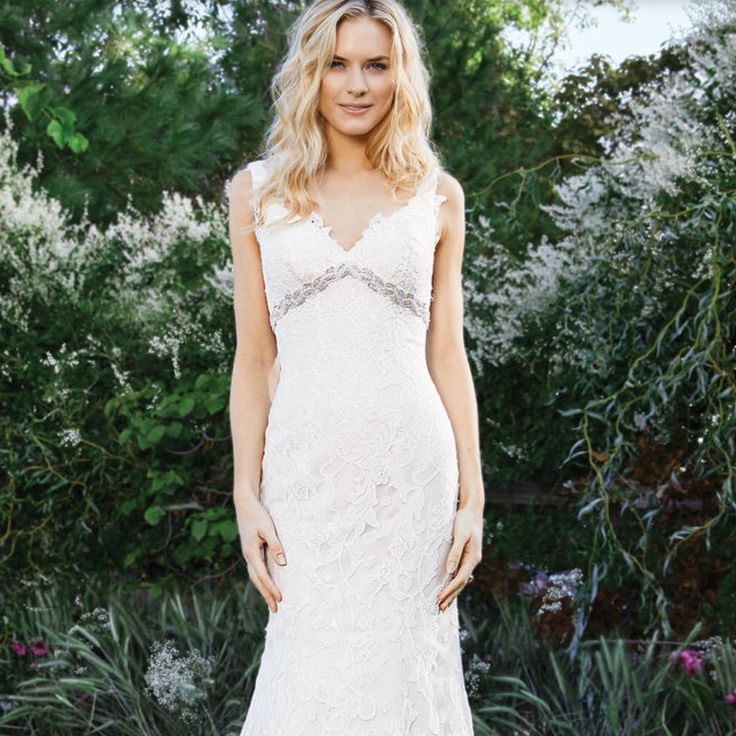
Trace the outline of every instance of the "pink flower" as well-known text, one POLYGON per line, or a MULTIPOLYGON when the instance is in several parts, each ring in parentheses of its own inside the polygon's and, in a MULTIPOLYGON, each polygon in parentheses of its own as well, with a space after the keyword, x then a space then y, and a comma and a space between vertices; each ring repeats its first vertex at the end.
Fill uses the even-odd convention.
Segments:
POLYGON ((19 641, 16 640, 11 643, 11 648, 14 653, 19 656, 23 656, 27 653, 27 649, 26 645, 19 641))
POLYGON ((731 693, 726 696, 725 699, 726 702, 731 705, 736 705, 736 687, 734 687, 731 693))
POLYGON ((31 643, 31 649, 32 653, 36 656, 45 656, 48 652, 48 645, 42 641, 38 640, 31 643))
POLYGON ((690 649, 673 652, 669 655, 669 660, 674 662, 679 661, 680 665, 688 675, 693 675, 702 671, 702 660, 701 656, 697 651, 690 649))

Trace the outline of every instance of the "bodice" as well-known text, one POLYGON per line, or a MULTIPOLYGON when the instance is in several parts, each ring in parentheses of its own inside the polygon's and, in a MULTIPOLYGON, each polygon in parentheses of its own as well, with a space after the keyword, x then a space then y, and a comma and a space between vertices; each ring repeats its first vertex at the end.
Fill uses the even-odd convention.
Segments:
MULTIPOLYGON (((375 386, 379 374, 395 377, 403 374, 415 381, 418 375, 426 376, 425 344, 430 315, 434 254, 439 237, 438 209, 446 197, 436 193, 438 170, 433 168, 423 179, 412 198, 390 214, 377 213, 350 251, 338 243, 317 213, 301 220, 278 222, 288 211, 280 201, 269 201, 255 233, 259 246, 270 322, 277 341, 280 369, 280 384, 299 377, 299 387, 302 391, 308 378, 312 388, 322 385, 327 390, 334 390, 336 374, 340 376, 339 386, 351 386, 350 374, 357 380, 370 373, 368 385, 375 386)), ((263 186, 269 175, 269 161, 264 159, 249 164, 255 190, 263 186)))

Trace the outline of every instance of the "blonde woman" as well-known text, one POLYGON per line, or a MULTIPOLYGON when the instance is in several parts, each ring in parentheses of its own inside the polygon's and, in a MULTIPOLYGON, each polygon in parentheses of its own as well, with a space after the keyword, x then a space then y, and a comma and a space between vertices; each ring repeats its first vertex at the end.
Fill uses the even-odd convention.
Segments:
POLYGON ((462 669, 456 600, 481 558, 484 498, 479 451, 476 399, 464 346, 461 268, 464 246, 464 193, 459 183, 442 169, 427 136, 432 118, 419 32, 397 0, 317 0, 306 7, 291 29, 289 51, 272 83, 275 115, 260 157, 235 174, 229 184, 237 344, 230 403, 235 470, 234 500, 248 577, 270 607, 265 646, 241 736, 471 736, 473 729, 462 669))

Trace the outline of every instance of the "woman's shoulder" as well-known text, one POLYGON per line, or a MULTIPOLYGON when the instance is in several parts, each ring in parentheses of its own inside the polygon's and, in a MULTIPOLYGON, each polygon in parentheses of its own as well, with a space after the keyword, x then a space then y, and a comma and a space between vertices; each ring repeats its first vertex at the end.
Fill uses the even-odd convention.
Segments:
POLYGON ((262 158, 250 161, 236 170, 230 178, 229 183, 229 191, 231 196, 234 194, 242 194, 247 195, 253 190, 260 187, 265 180, 269 171, 269 160, 262 158))
POLYGON ((254 182, 258 180, 265 171, 267 163, 264 159, 254 159, 239 167, 231 177, 230 181, 249 181, 254 182))
POLYGON ((250 197, 254 188, 254 178, 249 167, 251 165, 246 165, 236 170, 226 183, 227 199, 231 202, 250 197))
POLYGON ((259 180, 263 178, 273 170, 273 157, 265 157, 255 158, 246 163, 236 170, 232 177, 233 179, 237 176, 242 176, 248 172, 254 180, 259 180))
POLYGON ((449 201, 463 203, 464 201, 464 191, 462 186, 456 178, 440 166, 438 169, 436 193, 444 197, 449 201))

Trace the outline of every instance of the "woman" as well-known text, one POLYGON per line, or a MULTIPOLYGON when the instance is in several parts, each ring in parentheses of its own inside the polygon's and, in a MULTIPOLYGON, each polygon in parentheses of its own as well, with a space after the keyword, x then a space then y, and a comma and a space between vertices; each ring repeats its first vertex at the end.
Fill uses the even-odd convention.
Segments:
POLYGON ((460 655, 456 599, 481 557, 484 496, 480 464, 475 393, 464 348, 461 268, 464 243, 464 195, 458 181, 442 171, 427 136, 431 119, 427 71, 421 60, 419 36, 404 8, 395 0, 319 0, 306 7, 292 28, 289 52, 273 82, 276 115, 261 158, 236 173, 230 184, 230 233, 234 265, 234 303, 237 337, 230 405, 235 467, 234 498, 243 552, 251 580, 270 607, 265 646, 242 736, 470 736, 473 732, 460 655))

